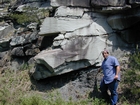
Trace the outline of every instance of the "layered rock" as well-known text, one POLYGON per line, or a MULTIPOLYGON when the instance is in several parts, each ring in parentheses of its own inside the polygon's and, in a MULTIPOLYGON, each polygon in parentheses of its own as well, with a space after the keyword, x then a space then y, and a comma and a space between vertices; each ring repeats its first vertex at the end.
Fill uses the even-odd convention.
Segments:
POLYGON ((94 6, 97 7, 111 6, 119 7, 122 6, 126 5, 126 1, 124 0, 112 0, 114 1, 110 0, 91 0, 91 4, 94 8, 94 6))
MULTIPOLYGON (((111 55, 116 56, 120 62, 124 60, 124 55, 134 50, 136 45, 139 45, 140 40, 139 33, 139 22, 140 20, 139 15, 140 9, 138 0, 105 0, 107 1, 99 0, 52 0, 49 1, 47 0, 40 1, 38 0, 35 2, 31 0, 26 0, 20 1, 18 0, 16 4, 11 7, 20 13, 25 12, 23 8, 26 7, 34 7, 38 8, 38 10, 42 9, 48 10, 50 14, 48 15, 51 17, 46 17, 43 19, 45 15, 37 15, 41 23, 42 21, 39 31, 38 28, 37 23, 30 24, 22 30, 18 29, 14 29, 12 23, 4 24, 0 27, 0 51, 5 51, 10 49, 10 56, 18 58, 19 57, 26 58, 26 62, 35 64, 35 68, 32 68, 33 77, 38 80, 53 76, 58 75, 83 68, 88 68, 86 67, 92 66, 96 67, 100 66, 103 59, 101 52, 104 48, 109 49, 111 55)), ((21 64, 15 60, 10 64, 15 65, 21 64)), ((5 58, 1 58, 0 63, 3 59, 5 58)))
POLYGON ((108 48, 111 54, 112 54, 118 58, 122 57, 125 53, 129 53, 130 51, 134 46, 123 41, 117 31, 117 34, 116 32, 117 30, 119 31, 124 29, 132 25, 132 24, 136 22, 134 20, 131 25, 129 24, 124 25, 120 30, 116 28, 116 24, 118 24, 118 28, 120 28, 121 22, 119 22, 113 23, 115 18, 112 15, 108 17, 108 15, 106 14, 97 13, 94 11, 91 12, 90 9, 77 7, 73 7, 75 8, 62 6, 58 7, 55 13, 54 17, 50 17, 45 19, 40 29, 40 30, 39 34, 44 36, 57 35, 59 36, 55 38, 54 37, 53 46, 56 49, 46 50, 45 50, 40 53, 36 56, 34 58, 37 64, 37 66, 33 75, 36 80, 41 79, 56 75, 62 74, 68 72, 91 66, 91 65, 100 66, 101 63, 103 59, 101 53, 101 52, 104 48, 108 48), (114 25, 115 28, 113 28, 114 25), (116 31, 113 30, 115 29, 116 31))
POLYGON ((93 20, 81 19, 68 19, 70 18, 66 19, 68 18, 62 19, 64 18, 60 19, 62 18, 49 18, 49 17, 45 19, 42 25, 41 30, 39 33, 40 35, 47 34, 52 34, 56 33, 56 34, 61 32, 70 31, 74 31, 75 29, 84 27, 92 23, 90 22, 93 20), (50 27, 47 26, 49 25, 50 27))
POLYGON ((67 6, 80 7, 90 7, 90 0, 80 0, 80 3, 79 0, 64 0, 66 1, 62 0, 64 1, 60 0, 51 0, 51 6, 56 7, 63 6, 67 6))

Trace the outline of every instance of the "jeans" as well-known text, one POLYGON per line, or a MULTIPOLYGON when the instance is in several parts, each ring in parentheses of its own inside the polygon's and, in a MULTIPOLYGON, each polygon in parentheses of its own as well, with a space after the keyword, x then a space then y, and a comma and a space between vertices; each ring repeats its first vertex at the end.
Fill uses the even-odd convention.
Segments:
POLYGON ((116 105, 118 100, 118 93, 117 92, 118 82, 119 81, 115 80, 112 82, 108 84, 106 84, 105 85, 104 80, 102 80, 100 85, 100 89, 103 96, 107 101, 110 101, 111 105, 116 105), (111 94, 111 96, 109 96, 107 90, 109 90, 111 94))

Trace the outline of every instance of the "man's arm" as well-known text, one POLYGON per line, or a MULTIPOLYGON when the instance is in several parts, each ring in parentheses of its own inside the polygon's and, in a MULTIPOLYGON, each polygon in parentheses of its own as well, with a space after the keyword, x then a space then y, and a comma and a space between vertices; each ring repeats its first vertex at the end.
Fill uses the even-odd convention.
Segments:
POLYGON ((120 70, 120 66, 116 66, 116 74, 114 78, 114 79, 118 79, 118 77, 120 70))

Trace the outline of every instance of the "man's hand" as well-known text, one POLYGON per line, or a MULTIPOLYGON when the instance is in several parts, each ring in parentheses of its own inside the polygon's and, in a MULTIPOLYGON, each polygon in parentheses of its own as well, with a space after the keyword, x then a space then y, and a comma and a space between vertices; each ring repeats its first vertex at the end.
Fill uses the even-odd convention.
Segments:
POLYGON ((117 80, 118 79, 118 75, 114 75, 116 76, 113 78, 117 80))
POLYGON ((116 74, 114 78, 115 79, 116 79, 117 81, 118 77, 120 70, 120 66, 116 66, 116 74))

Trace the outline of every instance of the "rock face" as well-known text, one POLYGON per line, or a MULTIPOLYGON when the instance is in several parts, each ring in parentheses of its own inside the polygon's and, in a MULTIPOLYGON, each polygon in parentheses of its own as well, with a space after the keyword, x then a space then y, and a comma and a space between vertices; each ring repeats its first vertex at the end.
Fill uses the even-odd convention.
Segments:
POLYGON ((112 0, 114 1, 110 0, 91 0, 91 4, 94 8, 94 6, 97 7, 111 6, 113 6, 117 7, 126 5, 126 1, 124 0, 112 0))
POLYGON ((80 0, 80 3, 79 0, 64 0, 66 1, 62 0, 64 1, 60 0, 50 0, 51 2, 51 6, 55 7, 64 6, 72 6, 76 7, 74 6, 81 7, 90 7, 90 0, 80 0))
MULTIPOLYGON (((139 29, 140 13, 139 1, 137 0, 101 0, 49 0, 51 1, 43 0, 34 2, 29 0, 24 0, 22 1, 17 1, 10 9, 20 12, 25 12, 23 8, 28 6, 33 7, 40 9, 49 11, 49 16, 44 18, 40 14, 42 13, 37 14, 39 21, 40 19, 41 24, 38 29, 38 23, 31 23, 25 29, 19 28, 15 29, 11 23, 1 24, 0 31, 0 51, 9 51, 11 56, 19 59, 21 58, 30 64, 34 64, 36 68, 32 68, 30 71, 35 79, 38 80, 57 75, 63 74, 68 72, 77 70, 91 66, 97 67, 100 66, 103 59, 101 52, 106 47, 110 52, 110 54, 116 56, 120 62, 124 60, 124 55, 134 51, 135 47, 139 45, 140 43, 139 29)), ((0 63, 4 59, 1 55, 0 63)), ((15 59, 11 64, 15 63, 15 59)), ((19 64, 23 62, 17 62, 19 64)))
MULTIPOLYGON (((138 24, 139 18, 139 10, 128 9, 126 14, 121 14, 127 10, 119 10, 117 14, 110 15, 112 14, 113 9, 110 7, 116 7, 115 9, 119 8, 117 7, 125 8, 126 5, 129 5, 123 0, 119 1, 117 0, 113 1, 109 0, 105 1, 100 0, 98 1, 92 0, 91 3, 92 8, 97 7, 99 7, 103 9, 103 7, 110 8, 110 12, 111 14, 105 14, 95 11, 101 11, 99 10, 94 11, 86 7, 89 7, 87 6, 80 5, 84 8, 82 8, 78 6, 80 4, 74 5, 76 1, 72 4, 73 3, 64 1, 66 2, 52 0, 51 5, 57 8, 55 12, 54 17, 50 17, 45 19, 40 29, 39 35, 45 36, 49 36, 50 34, 54 34, 58 35, 53 41, 53 45, 54 49, 49 50, 45 50, 40 53, 34 57, 38 67, 35 70, 34 74, 34 78, 39 79, 46 78, 52 75, 57 75, 87 67, 92 65, 97 64, 96 66, 100 66, 101 63, 103 59, 101 53, 101 51, 105 48, 109 49, 110 53, 115 56, 121 61, 126 53, 130 53, 134 47, 135 46, 131 43, 136 43, 130 37, 132 33, 130 32, 132 26, 138 24), (134 21, 130 21, 132 19, 136 18, 135 19, 134 21), (45 70, 41 68, 46 68, 45 70), (45 75, 40 75, 42 74, 47 74, 45 75), (36 74, 41 74, 39 75, 36 74), (129 31, 128 30, 129 27, 129 31)), ((86 1, 81 1, 84 2, 86 1)))
POLYGON ((40 35, 45 34, 52 34, 56 33, 56 34, 61 32, 70 31, 74 31, 75 29, 84 27, 90 24, 91 24, 91 20, 83 19, 64 19, 64 20, 60 18, 61 19, 57 18, 46 18, 43 23, 41 29, 40 33, 39 33, 40 35), (50 27, 47 26, 49 25, 50 27))

